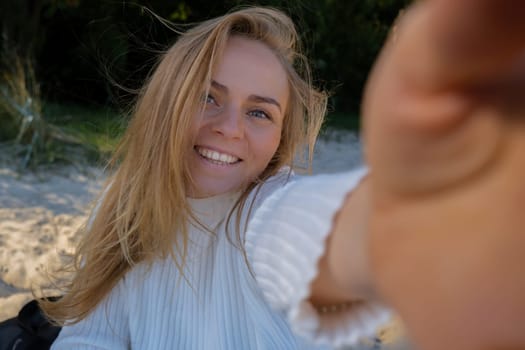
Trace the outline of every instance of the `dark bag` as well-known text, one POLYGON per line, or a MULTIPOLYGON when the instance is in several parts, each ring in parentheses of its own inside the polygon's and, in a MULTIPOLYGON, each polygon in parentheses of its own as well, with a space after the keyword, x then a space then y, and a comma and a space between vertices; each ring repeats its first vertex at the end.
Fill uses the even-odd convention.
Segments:
MULTIPOLYGON (((4 321, 0 323, 0 350, 48 350, 60 332, 61 328, 53 325, 45 318, 40 308, 37 300, 32 300, 21 309, 18 316, 4 321)), ((56 300, 59 298, 48 298, 51 300, 56 300)))

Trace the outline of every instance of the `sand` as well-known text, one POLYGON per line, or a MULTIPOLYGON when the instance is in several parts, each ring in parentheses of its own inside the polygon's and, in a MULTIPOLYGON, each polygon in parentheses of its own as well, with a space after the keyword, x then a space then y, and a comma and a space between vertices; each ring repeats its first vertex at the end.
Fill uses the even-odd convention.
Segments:
POLYGON ((87 217, 90 203, 101 187, 104 177, 103 173, 100 169, 88 167, 81 170, 73 167, 66 167, 20 175, 11 167, 3 165, 0 169, 0 320, 14 315, 20 307, 32 297, 31 290, 36 287, 49 285, 46 273, 59 266, 63 254, 72 253, 79 238, 77 231, 87 217))
MULTIPOLYGON (((17 173, 12 166, 0 163, 0 321, 15 315, 23 304, 32 299, 31 289, 40 286, 49 287, 46 273, 58 267, 65 254, 72 253, 79 239, 78 228, 85 222, 92 202, 100 190, 105 179, 104 173, 101 169, 93 167, 76 168, 71 166, 56 168, 35 173, 17 173)), ((318 141, 314 158, 313 173, 329 173, 351 169, 361 163, 361 148, 357 135, 347 132, 333 132, 318 141)))

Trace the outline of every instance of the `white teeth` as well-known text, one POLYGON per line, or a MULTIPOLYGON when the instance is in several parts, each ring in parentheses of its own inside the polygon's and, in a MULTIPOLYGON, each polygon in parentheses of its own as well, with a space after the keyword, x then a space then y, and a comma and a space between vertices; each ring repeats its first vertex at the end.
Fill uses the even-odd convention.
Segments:
POLYGON ((236 157, 230 155, 207 149, 199 147, 196 148, 199 154, 206 158, 217 162, 231 164, 237 162, 239 159, 236 157))

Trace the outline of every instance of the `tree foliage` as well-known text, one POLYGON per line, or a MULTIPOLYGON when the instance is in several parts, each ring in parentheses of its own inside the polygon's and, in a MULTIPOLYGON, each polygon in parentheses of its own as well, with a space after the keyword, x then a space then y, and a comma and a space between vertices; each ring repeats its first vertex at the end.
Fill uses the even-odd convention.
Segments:
POLYGON ((339 112, 357 112, 364 82, 370 68, 390 28, 400 9, 407 5, 408 0, 224 0, 194 0, 190 1, 144 0, 127 1, 123 0, 3 0, 0 5, 0 18, 2 25, 2 43, 9 42, 17 47, 19 51, 29 52, 36 57, 36 74, 41 83, 42 95, 45 100, 72 102, 87 104, 117 104, 126 100, 126 93, 121 87, 138 88, 152 67, 159 52, 176 39, 177 34, 164 25, 156 15, 182 25, 195 23, 207 18, 219 15, 239 6, 258 5, 277 7, 290 14, 299 27, 317 79, 322 86, 333 92, 332 107, 339 112))

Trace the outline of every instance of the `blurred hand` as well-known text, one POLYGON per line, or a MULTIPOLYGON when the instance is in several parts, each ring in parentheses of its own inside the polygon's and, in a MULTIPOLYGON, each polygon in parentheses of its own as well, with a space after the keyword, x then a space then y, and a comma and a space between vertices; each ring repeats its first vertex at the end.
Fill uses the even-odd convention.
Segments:
POLYGON ((396 308, 405 322, 411 337, 421 349, 525 349, 525 192, 525 2, 520 0, 430 0, 418 2, 403 15, 374 68, 367 87, 363 107, 366 158, 371 167, 372 211, 369 246, 375 286, 383 298, 396 308))

